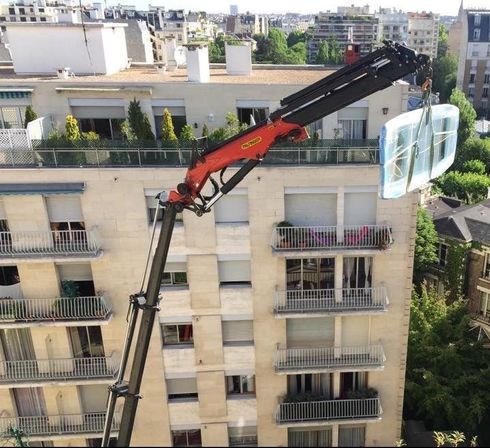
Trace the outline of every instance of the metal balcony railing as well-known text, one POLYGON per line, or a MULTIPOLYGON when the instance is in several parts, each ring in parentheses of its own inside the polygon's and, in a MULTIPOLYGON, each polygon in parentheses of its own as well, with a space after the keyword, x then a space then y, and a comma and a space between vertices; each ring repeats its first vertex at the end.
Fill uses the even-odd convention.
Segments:
POLYGON ((76 358, 54 359, 22 360, 16 361, 0 361, 0 383, 21 383, 51 381, 64 381, 90 379, 105 378, 114 378, 118 370, 118 364, 113 356, 108 357, 76 358))
POLYGON ((48 256, 59 255, 65 256, 72 255, 80 255, 95 256, 99 254, 101 247, 94 230, 59 230, 54 231, 31 231, 9 232, 0 232, 0 257, 25 257, 50 255, 48 256))
POLYGON ((293 403, 281 403, 276 410, 275 416, 277 424, 290 424, 308 422, 318 422, 334 420, 347 420, 352 421, 356 419, 379 419, 382 413, 382 410, 379 398, 368 398, 366 399, 356 399, 316 401, 293 403))
POLYGON ((350 226, 328 226, 276 227, 273 229, 271 245, 274 250, 279 251, 301 250, 358 249, 388 249, 393 242, 392 234, 390 226, 386 225, 354 225, 350 226))
POLYGON ((254 436, 230 436, 229 439, 229 446, 232 447, 254 447, 258 446, 258 439, 256 435, 254 436))
MULTIPOLYGON (((95 412, 80 414, 57 415, 41 416, 17 417, 0 417, 0 435, 5 438, 10 438, 9 429, 13 427, 21 430, 27 437, 44 436, 53 436, 75 434, 87 434, 100 433, 103 431, 106 412, 95 412)), ((119 430, 120 422, 120 417, 117 413, 112 423, 112 430, 115 431, 119 430)))
POLYGON ((274 366, 277 373, 287 372, 296 372, 304 370, 333 370, 343 368, 355 369, 358 368, 379 368, 384 365, 385 357, 382 345, 373 345, 369 346, 348 347, 296 348, 278 349, 275 354, 274 366))
POLYGON ((376 287, 372 288, 355 288, 333 289, 303 290, 297 290, 277 291, 274 301, 274 311, 276 314, 299 313, 336 313, 362 311, 386 311, 388 303, 387 291, 385 287, 376 287))
POLYGON ((111 308, 103 296, 84 296, 80 297, 68 297, 44 299, 14 299, 4 298, 0 299, 0 324, 13 321, 26 322, 51 321, 82 320, 103 320, 108 318, 111 312, 111 308))

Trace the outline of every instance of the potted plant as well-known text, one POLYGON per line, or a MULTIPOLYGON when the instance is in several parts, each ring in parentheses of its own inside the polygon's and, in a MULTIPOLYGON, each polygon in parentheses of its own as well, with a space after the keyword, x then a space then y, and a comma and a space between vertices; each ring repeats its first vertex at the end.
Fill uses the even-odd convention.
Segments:
POLYGON ((285 220, 280 222, 276 226, 278 239, 277 243, 278 247, 283 248, 287 248, 291 247, 291 238, 293 234, 291 230, 287 230, 294 227, 294 225, 288 221, 285 220))

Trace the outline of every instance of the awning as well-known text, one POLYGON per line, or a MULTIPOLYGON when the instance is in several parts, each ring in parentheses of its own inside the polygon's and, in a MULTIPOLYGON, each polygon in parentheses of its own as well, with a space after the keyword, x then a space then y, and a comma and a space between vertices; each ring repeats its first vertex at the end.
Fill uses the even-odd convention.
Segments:
POLYGON ((4 89, 0 90, 0 99, 14 99, 27 98, 31 95, 32 91, 25 91, 17 90, 15 91, 3 90, 4 89))
POLYGON ((8 184, 0 184, 0 195, 26 195, 43 194, 47 195, 56 194, 70 194, 83 193, 85 184, 82 181, 77 183, 30 183, 8 184))

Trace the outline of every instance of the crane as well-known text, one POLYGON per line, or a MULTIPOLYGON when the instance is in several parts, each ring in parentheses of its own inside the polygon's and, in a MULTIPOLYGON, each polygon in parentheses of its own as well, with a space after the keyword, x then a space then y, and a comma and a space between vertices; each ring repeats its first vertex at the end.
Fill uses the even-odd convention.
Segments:
POLYGON ((168 193, 162 192, 159 196, 159 205, 164 208, 163 220, 148 276, 146 289, 130 296, 130 307, 128 315, 128 324, 118 377, 114 385, 110 386, 102 446, 108 446, 117 399, 123 397, 124 403, 117 442, 117 446, 122 447, 130 444, 138 403, 141 397, 140 390, 155 317, 159 309, 160 285, 168 253, 177 212, 187 209, 200 216, 209 211, 218 200, 229 192, 252 170, 260 163, 274 144, 286 140, 299 142, 308 138, 306 126, 371 94, 386 88, 406 75, 430 68, 431 61, 428 55, 420 54, 401 44, 385 41, 383 46, 307 87, 281 100, 280 106, 265 119, 242 132, 214 146, 202 151, 194 151, 184 181, 168 193), (124 378, 140 312, 139 327, 129 380, 124 378), (245 161, 234 175, 225 181, 223 175, 227 168, 245 161), (205 195, 201 192, 209 180, 214 190, 210 196, 205 195), (220 184, 211 176, 220 171, 220 184))

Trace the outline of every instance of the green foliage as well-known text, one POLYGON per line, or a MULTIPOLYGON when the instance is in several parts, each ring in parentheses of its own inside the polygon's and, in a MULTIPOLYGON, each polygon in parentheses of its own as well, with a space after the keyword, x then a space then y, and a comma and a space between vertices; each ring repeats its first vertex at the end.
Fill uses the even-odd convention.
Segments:
POLYGON ((256 34, 253 37, 257 44, 257 48, 254 54, 256 62, 264 62, 276 64, 302 64, 306 63, 307 53, 304 38, 300 36, 301 33, 292 35, 288 41, 285 34, 282 30, 273 27, 269 32, 268 37, 261 34, 256 34))
POLYGON ((470 172, 482 175, 486 173, 486 168, 485 163, 480 160, 478 160, 472 159, 474 160, 469 160, 463 163, 462 172, 470 172))
POLYGON ((447 55, 448 47, 448 34, 446 28, 444 24, 439 24, 438 35, 438 40, 437 59, 438 59, 447 55))
POLYGON ((171 114, 167 108, 164 108, 162 121, 161 128, 161 138, 163 142, 168 143, 174 143, 178 140, 174 130, 174 128, 171 114))
POLYGON ((322 40, 320 43, 316 57, 315 63, 318 64, 322 64, 324 65, 328 63, 330 53, 328 43, 326 40, 322 40))
POLYGON ((332 64, 337 65, 342 63, 344 57, 343 52, 340 46, 333 35, 330 35, 327 40, 321 41, 318 50, 317 56, 315 62, 318 64, 332 64))
POLYGON ((81 139, 85 141, 96 141, 100 140, 100 137, 96 132, 92 131, 87 131, 89 132, 82 132, 81 135, 81 139))
POLYGON ((69 280, 63 280, 61 283, 61 291, 62 297, 71 298, 77 297, 80 295, 79 291, 79 287, 77 283, 73 281, 69 280))
POLYGON ((226 114, 226 126, 215 129, 209 136, 209 140, 218 142, 229 138, 233 136, 246 129, 247 129, 247 125, 244 123, 240 123, 237 116, 230 112, 226 114))
POLYGON ((478 160, 485 164, 485 170, 487 174, 490 174, 490 138, 481 139, 477 137, 471 137, 457 148, 456 158, 453 167, 455 170, 464 171, 465 162, 473 160, 478 160))
POLYGON ((149 119, 147 115, 143 113, 140 107, 140 102, 134 98, 130 103, 128 109, 128 123, 135 140, 154 140, 155 137, 151 129, 151 125, 149 119))
POLYGON ((472 172, 467 172, 451 171, 444 174, 435 180, 435 185, 447 196, 456 197, 470 204, 476 203, 486 199, 490 185, 490 178, 488 175, 484 175, 472 172))
POLYGON ((407 364, 407 373, 405 395, 405 418, 423 419, 428 427, 437 430, 449 428, 474 434, 490 406, 490 352, 483 348, 481 342, 475 342, 475 334, 469 331, 469 317, 465 303, 461 299, 448 304, 445 296, 423 287, 420 295, 414 292, 412 297, 407 364))
POLYGON ((121 125, 120 129, 124 139, 128 141, 133 141, 137 138, 136 137, 132 130, 128 120, 126 119, 121 125))
POLYGON ((448 54, 435 59, 433 63, 433 79, 432 90, 439 93, 440 102, 445 103, 448 101, 451 94, 456 85, 457 59, 454 55, 448 54))
POLYGON ((37 119, 38 118, 36 113, 33 109, 31 105, 28 105, 26 108, 25 112, 24 121, 24 126, 27 127, 27 124, 37 119))
POLYGON ((67 115, 66 118, 65 131, 65 135, 66 139, 72 142, 80 140, 81 136, 79 127, 78 122, 75 117, 71 115, 67 115))
POLYGON ((266 55, 268 60, 270 60, 275 64, 282 64, 286 54, 287 50, 287 44, 286 37, 283 31, 279 29, 275 28, 271 28, 269 32, 268 37, 269 42, 266 55))
POLYGON ((462 296, 464 284, 466 268, 466 254, 470 246, 470 245, 449 240, 445 242, 448 245, 447 260, 445 268, 445 282, 449 300, 453 301, 462 296))
POLYGON ((204 137, 208 137, 209 135, 209 130, 205 122, 203 125, 202 132, 201 136, 204 137))
POLYGON ((475 122, 477 114, 471 103, 466 98, 463 92, 455 87, 452 92, 449 99, 450 104, 457 106, 460 112, 458 135, 458 146, 463 144, 466 140, 474 135, 475 122))
POLYGON ((419 284, 422 278, 422 274, 433 264, 437 262, 437 254, 438 236, 432 220, 428 214, 423 208, 419 208, 417 212, 416 237, 415 245, 414 268, 414 275, 415 283, 419 284))
POLYGON ((196 137, 195 137, 191 126, 187 124, 185 125, 184 125, 179 136, 179 141, 184 145, 196 140, 196 137))
POLYGON ((287 46, 290 48, 294 46, 298 43, 305 43, 306 41, 306 33, 298 30, 295 30, 290 33, 287 38, 287 46))
POLYGON ((209 43, 208 49, 209 55, 209 63, 225 63, 225 38, 223 34, 217 36, 214 42, 209 43))

